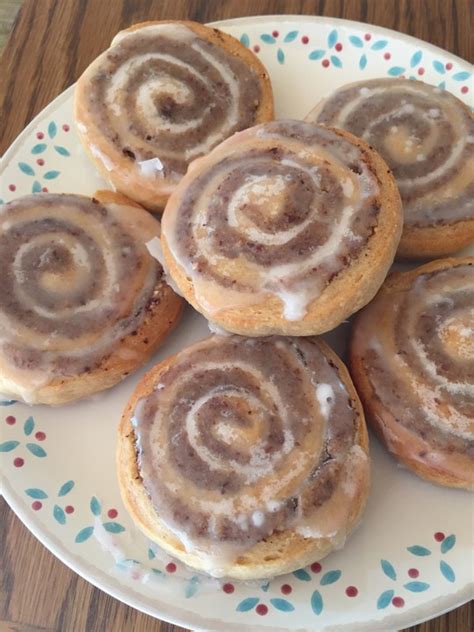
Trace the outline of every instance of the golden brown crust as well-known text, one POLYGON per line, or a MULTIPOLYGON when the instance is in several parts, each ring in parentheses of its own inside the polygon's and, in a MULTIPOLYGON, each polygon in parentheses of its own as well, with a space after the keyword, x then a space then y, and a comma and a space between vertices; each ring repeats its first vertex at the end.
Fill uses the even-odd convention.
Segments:
MULTIPOLYGON (((205 571, 202 559, 195 554, 186 551, 181 543, 159 518, 159 510, 155 510, 143 485, 138 468, 134 431, 131 422, 132 415, 138 401, 152 392, 160 377, 174 361, 174 355, 154 367, 139 382, 123 413, 119 426, 117 452, 117 469, 119 485, 123 502, 135 523, 149 538, 170 554, 194 568, 205 571)), ((324 557, 335 547, 329 538, 308 538, 288 529, 273 534, 253 547, 238 558, 227 573, 228 577, 239 579, 253 579, 270 577, 287 573, 324 557)), ((319 340, 320 345, 329 359, 338 369, 339 375, 347 390, 357 415, 356 443, 368 455, 368 436, 362 406, 347 369, 340 359, 323 341, 319 340)), ((347 522, 347 535, 358 523, 366 504, 369 490, 368 479, 359 496, 355 498, 347 522)))
MULTIPOLYGON (((156 287, 160 300, 151 302, 141 323, 136 330, 119 340, 113 352, 90 371, 71 376, 56 378, 32 392, 35 403, 57 406, 90 396, 117 384, 147 361, 177 324, 183 309, 184 301, 160 278, 156 287)), ((99 190, 92 196, 104 204, 113 203, 135 207, 142 213, 146 212, 142 207, 121 194, 106 190, 99 190)), ((6 381, 0 373, 0 391, 19 396, 11 390, 14 386, 10 380, 6 381)))
MULTIPOLYGON (((78 134, 84 149, 91 162, 95 165, 102 177, 112 185, 117 191, 121 191, 129 197, 145 207, 152 212, 162 212, 168 198, 176 185, 174 181, 163 179, 159 186, 145 177, 141 177, 130 169, 130 161, 127 156, 113 158, 114 169, 110 169, 107 165, 108 161, 107 145, 103 143, 100 135, 91 128, 83 94, 81 80, 79 79, 75 91, 74 117, 78 127, 78 134), (94 145, 94 152, 90 149, 94 145)), ((255 124, 273 119, 274 113, 273 94, 269 76, 264 66, 254 54, 231 35, 196 22, 184 20, 166 20, 164 21, 148 21, 133 25, 119 33, 132 32, 141 28, 157 24, 180 24, 189 28, 199 36, 222 48, 235 57, 239 58, 247 65, 254 70, 259 80, 262 92, 262 98, 256 111, 255 124)))
MULTIPOLYGON (((188 302, 207 318, 232 333, 250 336, 263 336, 275 334, 303 336, 320 334, 331 330, 370 301, 381 286, 393 261, 401 235, 403 219, 399 192, 392 174, 384 160, 362 140, 344 130, 332 129, 336 134, 351 141, 366 154, 370 166, 378 176, 380 191, 378 198, 382 203, 377 225, 363 253, 331 281, 318 298, 308 305, 306 316, 299 321, 289 321, 284 318, 282 301, 270 293, 263 302, 242 307, 224 309, 215 314, 208 313, 203 305, 198 301, 191 281, 184 270, 173 257, 163 233, 161 238, 164 256, 170 273, 188 302)), ((177 199, 187 186, 187 176, 178 186, 172 198, 177 199)))
POLYGON ((397 252, 396 258, 399 260, 404 259, 425 259, 437 257, 441 257, 452 254, 474 243, 474 219, 465 219, 452 224, 444 224, 428 227, 405 226, 397 252))
MULTIPOLYGON (((389 452, 408 467, 412 471, 423 479, 443 486, 466 489, 474 489, 474 483, 472 473, 472 462, 466 456, 466 477, 455 476, 441 465, 429 464, 419 459, 414 459, 410 454, 416 437, 396 420, 392 413, 387 410, 375 392, 364 365, 361 351, 357 343, 355 333, 370 309, 369 304, 366 309, 361 311, 353 322, 349 348, 349 362, 350 372, 363 405, 367 420, 389 452)), ((449 258, 433 261, 407 272, 395 272, 389 275, 382 287, 378 296, 382 296, 384 300, 390 301, 390 297, 397 293, 406 291, 420 275, 466 263, 474 264, 474 256, 464 258, 449 258)))

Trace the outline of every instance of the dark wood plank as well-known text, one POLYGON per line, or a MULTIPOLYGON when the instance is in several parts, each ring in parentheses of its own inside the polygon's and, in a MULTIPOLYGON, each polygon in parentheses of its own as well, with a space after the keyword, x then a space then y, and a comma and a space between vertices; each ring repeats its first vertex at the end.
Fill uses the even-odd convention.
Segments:
MULTIPOLYGON (((244 15, 293 13, 331 16, 362 21, 398 30, 429 41, 471 61, 473 57, 469 0, 150 0, 25 0, 1 58, 0 87, 0 155, 29 121, 52 99, 73 82, 93 58, 106 47, 117 31, 135 22, 153 19, 187 18, 205 22, 244 15)), ((183 629, 153 619, 122 604, 91 586, 57 560, 34 538, 0 499, 0 632, 176 632, 183 629)), ((473 606, 467 605, 432 621, 411 628, 409 632, 471 632, 474 628, 473 606)))

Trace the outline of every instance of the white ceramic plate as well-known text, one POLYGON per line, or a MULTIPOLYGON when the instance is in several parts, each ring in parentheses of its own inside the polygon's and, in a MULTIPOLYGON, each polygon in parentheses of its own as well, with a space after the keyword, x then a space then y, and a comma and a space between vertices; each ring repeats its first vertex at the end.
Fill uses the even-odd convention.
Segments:
MULTIPOLYGON (((116 480, 114 459, 117 420, 142 371, 108 393, 88 401, 61 408, 33 407, 3 401, 0 410, 0 473, 4 497, 28 528, 61 560, 92 583, 126 603, 152 615, 194 628, 214 630, 378 630, 405 627, 461 604, 469 598, 472 578, 472 503, 468 493, 431 486, 401 468, 372 439, 373 487, 363 523, 344 548, 315 565, 269 582, 245 583, 218 581, 199 576, 157 550, 139 533, 123 509, 116 480)), ((227 21, 216 24, 256 51, 270 72, 279 116, 303 117, 320 98, 346 82, 364 78, 405 75, 443 86, 468 103, 472 96, 472 68, 463 60, 421 41, 380 28, 340 20, 293 16, 272 16, 227 21)), ((90 194, 104 185, 85 157, 74 132, 72 116, 72 89, 66 90, 31 123, 4 156, 1 166, 0 198, 6 201, 29 192, 44 190, 90 194)), ((209 334, 205 320, 189 308, 180 326, 154 358, 153 363, 209 334)), ((326 338, 343 354, 346 331, 341 327, 326 338)))

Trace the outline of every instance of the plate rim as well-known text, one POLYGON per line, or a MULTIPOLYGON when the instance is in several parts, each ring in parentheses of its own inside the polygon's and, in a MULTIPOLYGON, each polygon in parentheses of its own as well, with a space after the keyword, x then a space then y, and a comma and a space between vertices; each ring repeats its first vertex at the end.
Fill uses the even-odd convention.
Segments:
MULTIPOLYGON (((234 623, 219 619, 205 618, 198 614, 175 606, 168 601, 161 601, 158 594, 153 609, 147 605, 141 593, 127 586, 122 585, 119 579, 112 575, 78 560, 66 546, 56 540, 54 535, 37 526, 35 521, 30 517, 26 506, 10 485, 5 475, 0 470, 0 493, 15 514, 34 537, 59 560, 82 578, 112 597, 154 618, 185 627, 192 624, 194 630, 221 632, 224 624, 226 631, 240 631, 244 629, 260 632, 288 632, 291 628, 278 628, 244 622, 234 623)), ((474 580, 442 599, 436 598, 412 608, 408 611, 387 615, 381 619, 368 621, 358 624, 327 624, 318 630, 322 632, 379 632, 403 625, 415 625, 448 612, 468 602, 471 598, 474 587, 474 580), (436 612, 432 611, 434 605, 436 612)), ((244 16, 205 23, 213 27, 228 27, 239 25, 278 22, 296 23, 307 22, 353 28, 369 28, 378 33, 419 45, 430 51, 450 58, 462 66, 471 67, 469 62, 453 53, 419 38, 388 28, 369 23, 328 16, 297 14, 270 14, 266 15, 244 16)), ((35 126, 69 99, 75 87, 75 82, 52 100, 33 118, 13 141, 0 159, 0 176, 7 167, 16 153, 35 126)), ((298 632, 311 632, 314 628, 298 628, 298 632)))

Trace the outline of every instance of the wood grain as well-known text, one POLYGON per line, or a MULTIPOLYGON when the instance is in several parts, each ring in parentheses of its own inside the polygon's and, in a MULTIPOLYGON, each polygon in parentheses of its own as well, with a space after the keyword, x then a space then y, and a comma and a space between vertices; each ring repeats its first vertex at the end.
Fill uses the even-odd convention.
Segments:
MULTIPOLYGON (((117 31, 135 22, 150 19, 188 18, 203 22, 245 15, 290 13, 331 16, 362 21, 398 30, 429 41, 471 61, 473 57, 470 15, 470 0, 153 0, 25 0, 1 58, 0 87, 0 155, 23 128, 45 105, 74 81, 95 56, 105 48, 117 31)), ((155 620, 124 605, 88 584, 51 555, 27 530, 0 498, 0 632, 176 632, 182 628, 155 620)), ((472 603, 429 622, 410 628, 410 632, 472 632, 474 623, 472 603)))

